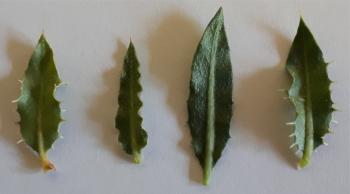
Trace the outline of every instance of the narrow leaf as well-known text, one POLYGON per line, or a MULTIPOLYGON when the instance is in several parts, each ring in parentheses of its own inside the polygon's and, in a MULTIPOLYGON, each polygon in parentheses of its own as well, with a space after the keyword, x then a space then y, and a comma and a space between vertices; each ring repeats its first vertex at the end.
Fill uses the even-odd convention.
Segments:
POLYGON ((190 84, 190 95, 188 101, 188 106, 189 118, 188 123, 191 129, 192 143, 195 153, 203 169, 203 184, 208 185, 212 169, 220 157, 228 139, 230 138, 229 131, 232 112, 232 69, 230 59, 230 53, 224 26, 224 18, 222 8, 220 8, 207 27, 199 44, 193 60, 192 68, 192 72, 190 84))
POLYGON ((139 82, 140 76, 139 69, 139 63, 136 54, 134 46, 131 41, 124 60, 123 71, 120 80, 120 93, 118 98, 118 102, 119 106, 116 118, 116 128, 119 129, 119 141, 121 142, 126 153, 133 155, 134 163, 140 163, 141 157, 140 153, 142 148, 147 144, 147 135, 146 131, 141 127, 143 118, 139 115, 139 111, 142 105, 142 103, 138 95, 143 90, 139 82))
POLYGON ((55 90, 61 82, 53 58, 53 52, 43 35, 42 34, 29 62, 21 88, 21 94, 18 100, 18 105, 17 110, 21 118, 20 123, 21 133, 24 140, 30 147, 38 153, 41 160, 44 171, 54 170, 54 166, 47 158, 47 152, 58 137, 58 130, 59 124, 62 120, 60 114, 60 102, 56 100, 54 96, 55 90))
POLYGON ((295 133, 295 143, 297 146, 298 151, 303 153, 301 160, 299 162, 298 167, 302 168, 310 163, 312 152, 320 145, 325 143, 323 139, 326 133, 329 133, 330 122, 334 109, 332 108, 333 102, 332 102, 329 88, 331 83, 328 77, 327 68, 327 63, 324 61, 322 52, 316 42, 312 34, 301 18, 296 36, 293 42, 287 61, 286 67, 293 80, 292 84, 288 92, 289 98, 295 107, 296 111, 296 119, 294 123, 295 133))

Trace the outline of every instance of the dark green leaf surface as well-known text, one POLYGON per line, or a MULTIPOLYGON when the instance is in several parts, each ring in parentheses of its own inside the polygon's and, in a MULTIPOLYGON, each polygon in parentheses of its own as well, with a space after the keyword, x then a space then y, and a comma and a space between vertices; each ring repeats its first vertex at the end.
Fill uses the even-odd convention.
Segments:
POLYGON ((292 78, 293 82, 288 92, 289 98, 294 105, 296 110, 296 120, 292 123, 295 127, 295 131, 293 135, 295 136, 295 144, 298 150, 303 153, 301 160, 299 162, 298 166, 302 168, 309 164, 313 150, 325 142, 323 139, 326 133, 329 133, 330 122, 334 109, 332 108, 333 102, 332 102, 329 88, 331 83, 328 77, 327 70, 327 63, 324 61, 322 52, 316 42, 312 34, 301 18, 297 33, 293 43, 288 57, 286 67, 292 78))
POLYGON ((56 87, 61 83, 53 58, 53 52, 42 34, 31 58, 22 84, 21 95, 18 100, 18 106, 17 110, 21 118, 20 123, 21 133, 24 140, 29 146, 39 154, 43 164, 43 168, 45 171, 54 169, 54 167, 47 158, 47 153, 58 136, 58 130, 59 124, 62 120, 60 114, 60 103, 55 99, 54 94, 56 87))
POLYGON ((118 99, 119 107, 116 118, 116 128, 119 129, 119 141, 121 142, 126 153, 133 155, 135 163, 139 163, 141 158, 140 159, 140 154, 141 150, 147 143, 147 135, 146 131, 142 127, 142 118, 139 114, 139 111, 142 105, 142 103, 138 95, 142 90, 142 88, 139 82, 140 74, 138 69, 139 65, 136 55, 134 46, 131 41, 128 50, 124 59, 124 63, 123 70, 120 81, 120 91, 118 99))
POLYGON ((190 84, 190 95, 188 101, 188 106, 189 118, 188 122, 191 130, 192 140, 192 144, 196 155, 203 169, 203 183, 208 184, 210 179, 211 171, 217 161, 220 157, 228 139, 230 138, 229 131, 232 114, 232 69, 230 59, 230 53, 224 26, 224 18, 222 8, 220 8, 207 27, 199 44, 193 60, 192 68, 192 72, 190 84))

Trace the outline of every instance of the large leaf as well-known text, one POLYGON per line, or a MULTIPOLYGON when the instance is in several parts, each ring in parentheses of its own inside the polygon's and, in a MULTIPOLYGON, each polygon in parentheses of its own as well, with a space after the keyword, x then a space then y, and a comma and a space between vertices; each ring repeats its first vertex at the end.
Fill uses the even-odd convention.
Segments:
POLYGON ((115 122, 116 122, 116 128, 119 129, 119 141, 121 142, 126 153, 133 155, 134 161, 135 163, 139 163, 141 158, 140 155, 141 150, 147 143, 147 135, 146 131, 141 127, 143 118, 139 115, 139 111, 142 105, 142 103, 138 95, 143 90, 139 82, 140 76, 139 69, 139 63, 136 55, 134 46, 131 41, 124 60, 123 71, 120 80, 120 91, 118 99, 119 106, 115 122))
POLYGON ((220 157, 228 139, 230 138, 229 131, 232 112, 232 69, 230 59, 230 53, 224 26, 224 20, 222 8, 220 8, 207 27, 199 44, 193 60, 192 68, 192 72, 190 84, 190 95, 188 101, 188 106, 189 118, 188 122, 191 130, 192 140, 192 144, 196 155, 203 169, 203 184, 208 185, 212 169, 217 161, 220 157))
POLYGON ((287 61, 286 67, 292 78, 293 82, 288 92, 290 101, 294 104, 296 111, 296 121, 291 123, 295 126, 295 131, 293 135, 295 136, 295 144, 298 150, 303 153, 301 160, 299 162, 298 167, 304 167, 309 164, 313 150, 325 142, 323 139, 326 133, 329 133, 330 129, 329 130, 332 113, 334 111, 329 88, 331 83, 328 77, 327 70, 327 63, 324 61, 322 52, 316 42, 312 34, 301 18, 296 36, 293 42, 287 61))
POLYGON ((21 133, 24 140, 29 146, 39 154, 43 165, 43 169, 46 171, 54 169, 54 165, 47 159, 47 153, 58 136, 58 130, 59 124, 62 120, 60 114, 60 102, 55 99, 54 95, 56 87, 61 83, 53 58, 53 52, 43 35, 40 38, 38 43, 31 58, 22 83, 21 94, 18 100, 18 106, 17 110, 20 116, 20 123, 21 133))

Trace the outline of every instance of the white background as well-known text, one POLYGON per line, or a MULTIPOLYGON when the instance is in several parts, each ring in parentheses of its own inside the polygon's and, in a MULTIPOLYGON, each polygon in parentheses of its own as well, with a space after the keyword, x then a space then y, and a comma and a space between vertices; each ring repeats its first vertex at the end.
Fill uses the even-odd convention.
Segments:
POLYGON ((16 1, 0 2, 0 194, 117 194, 195 194, 200 193, 231 194, 350 194, 349 183, 350 144, 349 137, 350 5, 348 0, 231 0, 221 1, 187 0, 165 1, 148 0, 142 1, 59 1, 16 1), (210 186, 201 186, 201 170, 191 148, 186 106, 192 57, 204 29, 221 4, 224 10, 226 30, 228 36, 234 73, 234 92, 235 110, 230 132, 232 137, 229 141, 219 162, 215 167, 210 186), (320 147, 312 158, 312 164, 304 170, 296 170, 296 158, 289 146, 293 141, 287 136, 293 131, 283 123, 293 120, 293 108, 278 89, 289 87, 290 82, 284 66, 288 52, 297 29, 300 15, 304 17, 324 53, 325 59, 330 62, 329 74, 334 83, 332 87, 332 96, 339 111, 333 115, 338 124, 332 124, 334 133, 327 136, 328 146, 320 147), (23 144, 15 144, 21 137, 15 121, 19 120, 15 105, 9 102, 18 97, 20 85, 17 80, 22 78, 34 46, 43 31, 55 52, 55 60, 62 79, 69 85, 58 89, 57 97, 63 101, 62 108, 67 110, 62 116, 67 120, 61 126, 61 135, 65 138, 57 140, 48 156, 58 168, 56 172, 46 174, 41 171, 39 159, 23 144), (114 124, 122 61, 130 36, 135 44, 141 65, 143 91, 141 97, 144 103, 141 113, 144 118, 143 124, 149 135, 149 143, 143 151, 143 162, 139 165, 132 164, 117 142, 117 134, 114 124))

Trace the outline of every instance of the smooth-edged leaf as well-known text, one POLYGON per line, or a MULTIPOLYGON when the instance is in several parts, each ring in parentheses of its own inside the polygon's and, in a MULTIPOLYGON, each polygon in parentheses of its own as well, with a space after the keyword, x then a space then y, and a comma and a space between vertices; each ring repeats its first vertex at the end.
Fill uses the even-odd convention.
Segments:
POLYGON ((312 34, 301 17, 296 37, 293 42, 287 61, 286 67, 293 80, 292 84, 288 92, 289 98, 295 107, 296 111, 296 119, 293 123, 295 128, 294 130, 295 141, 298 151, 303 153, 301 160, 299 162, 298 167, 304 167, 309 164, 313 150, 325 142, 323 139, 326 133, 329 133, 330 123, 333 110, 330 89, 329 90, 331 82, 328 77, 327 68, 327 63, 324 61, 322 52, 316 42, 312 34))
POLYGON ((43 169, 46 171, 54 169, 54 165, 47 159, 47 152, 58 137, 58 132, 59 124, 62 120, 60 114, 61 113, 60 106, 60 102, 56 100, 54 96, 55 90, 61 82, 53 58, 53 52, 43 35, 42 34, 31 58, 22 83, 21 94, 18 100, 18 105, 17 110, 20 116, 20 123, 19 121, 22 136, 25 142, 34 150, 38 153, 43 165, 43 169))
POLYGON ((139 114, 139 111, 142 105, 142 103, 139 97, 139 93, 143 90, 139 82, 140 77, 139 68, 139 63, 136 54, 134 46, 130 40, 130 44, 124 59, 124 64, 123 69, 120 80, 120 90, 119 94, 118 101, 119 106, 116 118, 115 123, 116 128, 119 129, 119 141, 121 142, 126 153, 133 155, 134 163, 139 163, 141 159, 140 154, 142 149, 147 143, 147 135, 146 131, 142 127, 142 118, 139 114))
POLYGON ((203 169, 203 183, 208 185, 212 169, 220 157, 228 139, 230 138, 229 131, 232 114, 232 71, 229 48, 224 26, 224 18, 222 8, 220 8, 207 27, 199 44, 193 59, 191 80, 190 83, 190 95, 188 101, 188 108, 189 118, 188 123, 191 130, 192 140, 192 144, 196 155, 203 169))

